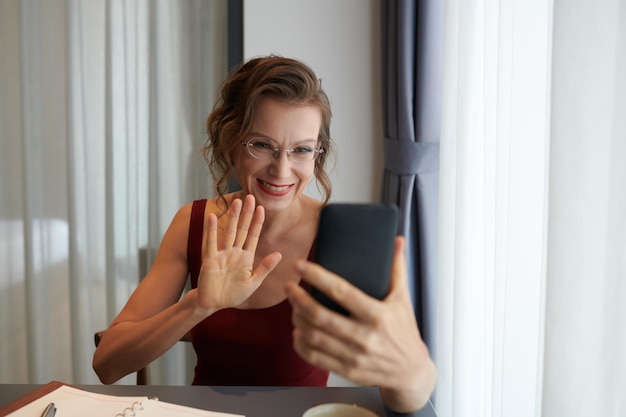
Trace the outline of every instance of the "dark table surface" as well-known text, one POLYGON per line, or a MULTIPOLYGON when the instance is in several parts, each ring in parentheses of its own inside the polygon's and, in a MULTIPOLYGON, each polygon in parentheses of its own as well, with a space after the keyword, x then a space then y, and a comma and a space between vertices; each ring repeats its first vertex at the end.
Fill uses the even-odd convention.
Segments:
MULTIPOLYGON (((321 403, 337 402, 355 404, 369 409, 382 417, 406 416, 411 417, 437 417, 430 403, 418 412, 410 414, 397 414, 385 408, 377 388, 369 387, 221 387, 195 386, 166 386, 106 385, 74 385, 88 391, 113 395, 140 396, 156 397, 162 401, 204 409, 244 415, 248 417, 268 417, 287 416, 300 417, 308 408, 321 403)), ((0 384, 0 408, 42 386, 31 384, 0 384)))

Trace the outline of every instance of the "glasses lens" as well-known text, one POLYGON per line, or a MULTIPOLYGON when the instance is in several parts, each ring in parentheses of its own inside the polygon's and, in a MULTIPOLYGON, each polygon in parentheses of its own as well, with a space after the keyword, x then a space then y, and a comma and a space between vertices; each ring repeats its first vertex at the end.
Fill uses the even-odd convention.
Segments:
POLYGON ((264 159, 272 157, 275 153, 275 149, 271 143, 260 139, 251 139, 247 144, 247 148, 250 155, 258 159, 264 159))
POLYGON ((316 149, 314 147, 306 145, 296 145, 290 148, 291 159, 300 162, 307 162, 312 160, 316 157, 317 153, 316 149))

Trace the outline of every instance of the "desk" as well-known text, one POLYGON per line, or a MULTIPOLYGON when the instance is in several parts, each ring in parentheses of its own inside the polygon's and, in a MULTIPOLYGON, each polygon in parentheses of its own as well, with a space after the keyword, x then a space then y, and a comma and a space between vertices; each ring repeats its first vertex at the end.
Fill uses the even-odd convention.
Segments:
MULTIPOLYGON (((79 388, 94 392, 115 395, 140 396, 154 396, 164 401, 199 408, 239 414, 243 414, 247 417, 300 417, 306 409, 315 405, 328 402, 343 402, 356 404, 370 409, 382 417, 404 416, 409 417, 437 417, 430 403, 416 414, 399 414, 386 410, 382 402, 378 389, 371 387, 221 387, 195 386, 146 386, 124 385, 75 385, 79 388)), ((29 384, 0 384, 0 407, 5 405, 42 386, 29 384)))

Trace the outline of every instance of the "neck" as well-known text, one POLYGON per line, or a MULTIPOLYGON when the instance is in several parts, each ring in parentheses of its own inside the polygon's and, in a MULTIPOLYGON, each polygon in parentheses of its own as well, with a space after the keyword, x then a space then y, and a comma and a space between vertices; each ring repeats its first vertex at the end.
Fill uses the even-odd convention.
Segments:
POLYGON ((264 233, 274 234, 275 233, 282 233, 292 229, 298 225, 304 220, 306 220, 306 203, 301 199, 297 199, 287 210, 277 211, 265 211, 265 220, 263 228, 264 233))

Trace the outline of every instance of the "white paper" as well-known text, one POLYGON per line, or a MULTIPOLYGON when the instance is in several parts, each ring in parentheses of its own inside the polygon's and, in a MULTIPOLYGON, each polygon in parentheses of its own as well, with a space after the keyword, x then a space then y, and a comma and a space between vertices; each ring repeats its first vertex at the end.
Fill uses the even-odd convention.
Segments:
POLYGON ((150 399, 145 396, 117 396, 95 393, 64 385, 8 415, 8 417, 40 417, 49 403, 54 403, 57 409, 55 417, 115 417, 123 414, 127 408, 131 408, 136 404, 141 404, 136 407, 136 417, 144 415, 152 417, 245 417, 240 415, 209 411, 150 399))

